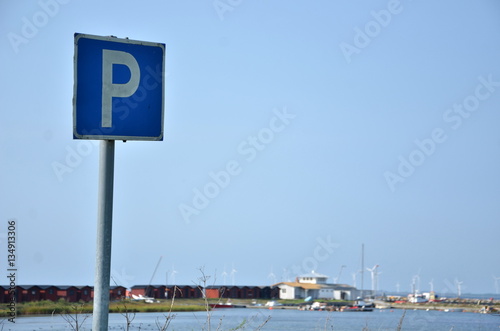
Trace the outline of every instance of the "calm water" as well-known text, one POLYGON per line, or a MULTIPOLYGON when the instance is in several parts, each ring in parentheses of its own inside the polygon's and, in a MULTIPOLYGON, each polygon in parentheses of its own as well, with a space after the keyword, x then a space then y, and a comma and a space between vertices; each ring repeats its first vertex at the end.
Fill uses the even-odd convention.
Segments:
MULTIPOLYGON (((219 322, 222 317, 222 326, 220 330, 229 330, 239 325, 243 320, 248 322, 242 330, 254 330, 270 316, 271 320, 261 329, 270 331, 281 330, 361 330, 365 327, 369 330, 396 330, 403 311, 399 310, 376 310, 372 312, 334 312, 314 311, 251 309, 220 309, 214 311, 212 315, 212 330, 216 330, 219 322)), ((500 331, 500 316, 471 313, 428 311, 407 311, 403 323, 403 330, 407 331, 420 330, 435 330, 452 331, 495 330, 500 331)), ((4 321, 3 330, 72 330, 61 316, 45 316, 43 317, 17 317, 15 325, 4 321)), ((175 316, 167 330, 183 331, 188 330, 202 330, 203 326, 206 321, 206 313, 200 312, 175 313, 175 316)), ((155 320, 164 321, 163 313, 142 313, 137 314, 132 324, 131 330, 158 330, 155 324, 155 320)), ((110 314, 109 330, 124 330, 125 324, 125 318, 119 314, 110 314)), ((90 317, 81 330, 91 330, 91 322, 90 317)))

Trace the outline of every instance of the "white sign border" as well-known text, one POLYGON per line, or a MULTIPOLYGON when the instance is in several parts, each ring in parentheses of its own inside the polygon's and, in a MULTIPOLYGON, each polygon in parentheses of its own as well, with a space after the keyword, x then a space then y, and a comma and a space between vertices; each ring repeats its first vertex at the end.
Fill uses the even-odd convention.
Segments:
POLYGON ((164 43, 159 43, 135 40, 124 38, 119 38, 112 36, 101 36, 78 33, 74 33, 74 77, 73 100, 73 139, 101 140, 146 141, 162 141, 164 136, 164 118, 165 84, 165 69, 166 47, 164 43), (134 136, 104 135, 90 135, 86 134, 82 135, 77 133, 77 121, 76 116, 78 80, 77 74, 78 58, 78 40, 83 38, 106 41, 117 43, 134 44, 148 46, 159 47, 163 50, 162 71, 162 83, 163 91, 162 89, 161 114, 161 132, 159 136, 134 136))

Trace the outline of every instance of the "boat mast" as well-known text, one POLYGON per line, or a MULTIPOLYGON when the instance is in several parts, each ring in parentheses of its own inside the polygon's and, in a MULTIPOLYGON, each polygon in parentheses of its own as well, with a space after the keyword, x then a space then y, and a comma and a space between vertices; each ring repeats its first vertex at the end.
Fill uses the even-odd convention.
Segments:
POLYGON ((364 287, 364 242, 362 245, 361 268, 361 299, 365 298, 364 297, 364 291, 363 293, 364 287))

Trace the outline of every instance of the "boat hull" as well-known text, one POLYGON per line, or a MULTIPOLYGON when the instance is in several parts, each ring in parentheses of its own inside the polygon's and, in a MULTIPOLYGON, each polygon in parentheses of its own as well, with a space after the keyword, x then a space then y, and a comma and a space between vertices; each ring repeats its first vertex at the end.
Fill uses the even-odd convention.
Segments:
POLYGON ((345 312, 369 312, 373 311, 373 308, 367 307, 349 307, 342 310, 345 312))
POLYGON ((245 305, 241 305, 225 304, 210 304, 210 307, 213 308, 246 308, 246 306, 245 305))

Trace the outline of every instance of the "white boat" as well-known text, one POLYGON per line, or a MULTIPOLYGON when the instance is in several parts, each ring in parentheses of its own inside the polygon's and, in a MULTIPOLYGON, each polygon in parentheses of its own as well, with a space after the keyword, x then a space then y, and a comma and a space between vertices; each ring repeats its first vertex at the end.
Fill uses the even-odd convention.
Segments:
POLYGON ((410 303, 423 303, 428 302, 427 298, 422 294, 410 294, 408 297, 409 304, 410 303))
POLYGON ((146 297, 142 295, 136 295, 132 294, 132 301, 144 301, 146 303, 155 303, 154 298, 150 297, 146 297))
POLYGON ((325 310, 326 308, 326 303, 322 302, 314 302, 311 306, 310 310, 325 310))
POLYGON ((360 298, 358 298, 354 303, 352 306, 345 307, 342 311, 347 312, 366 312, 373 311, 374 307, 374 303, 372 302, 366 302, 360 298))
POLYGON ((279 303, 275 302, 277 301, 268 301, 265 305, 265 307, 271 307, 280 306, 283 304, 279 303))

